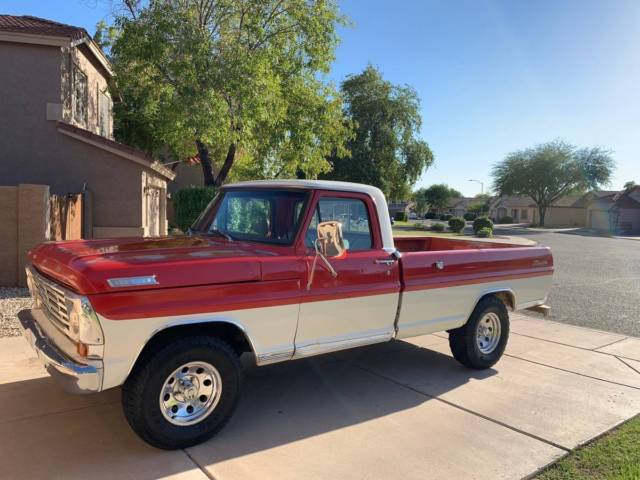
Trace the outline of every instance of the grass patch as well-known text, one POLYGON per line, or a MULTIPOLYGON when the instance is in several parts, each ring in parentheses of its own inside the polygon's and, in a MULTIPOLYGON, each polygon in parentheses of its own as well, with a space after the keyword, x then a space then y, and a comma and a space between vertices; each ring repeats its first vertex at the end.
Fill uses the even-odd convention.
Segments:
POLYGON ((536 477, 537 480, 590 480, 594 479, 609 480, 640 480, 640 415, 636 417, 610 433, 588 445, 576 450, 566 457, 548 468, 536 477))
POLYGON ((393 226, 394 228, 397 227, 412 227, 415 222, 416 224, 416 220, 408 221, 398 221, 396 220, 393 226))

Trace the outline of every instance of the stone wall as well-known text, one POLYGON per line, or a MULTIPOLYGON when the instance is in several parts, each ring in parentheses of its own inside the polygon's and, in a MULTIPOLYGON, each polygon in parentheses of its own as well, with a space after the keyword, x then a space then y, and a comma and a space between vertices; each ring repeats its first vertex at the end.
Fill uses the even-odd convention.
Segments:
POLYGON ((50 228, 49 221, 50 216, 49 207, 49 185, 21 184, 17 186, 0 186, 0 286, 26 286, 25 266, 27 262, 27 252, 38 244, 48 240, 50 228))

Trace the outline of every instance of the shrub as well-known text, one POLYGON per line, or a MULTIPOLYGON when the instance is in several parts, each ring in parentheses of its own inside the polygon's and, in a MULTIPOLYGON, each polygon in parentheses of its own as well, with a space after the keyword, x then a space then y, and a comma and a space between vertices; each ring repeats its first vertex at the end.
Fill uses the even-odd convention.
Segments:
POLYGON ((488 228, 492 230, 493 230, 493 223, 491 219, 485 216, 482 217, 479 217, 475 219, 473 223, 473 227, 474 233, 478 234, 477 233, 480 229, 484 228, 488 228))
POLYGON ((427 212, 424 217, 426 219, 434 219, 436 218, 436 214, 433 212, 427 212))
POLYGON ((397 221, 401 221, 405 222, 408 220, 408 216, 406 212, 402 211, 399 211, 395 213, 395 220, 397 221))
POLYGON ((498 219, 497 223, 502 224, 509 224, 513 223, 514 220, 513 217, 509 216, 505 216, 498 219))
POLYGON ((472 212, 466 212, 463 216, 465 220, 470 221, 472 221, 476 219, 477 215, 476 213, 472 212))
POLYGON ((452 217, 448 222, 449 227, 452 231, 460 233, 465 227, 466 223, 464 219, 460 217, 452 217))
POLYGON ((418 222, 416 222, 411 226, 415 229, 420 230, 424 230, 426 229, 426 225, 422 223, 418 222))
POLYGON ((487 227, 482 227, 484 228, 480 228, 476 233, 476 236, 479 237, 485 238, 492 237, 493 233, 492 229, 487 227))
POLYGON ((174 223, 180 230, 185 231, 189 228, 200 214, 214 197, 216 192, 215 188, 209 187, 188 187, 175 193, 173 197, 173 202, 175 214, 174 223))
POLYGON ((441 223, 435 223, 431 225, 431 231, 439 232, 443 232, 445 229, 445 225, 441 223))
POLYGON ((453 216, 454 215, 448 214, 441 214, 439 217, 440 220, 445 221, 449 221, 453 216))

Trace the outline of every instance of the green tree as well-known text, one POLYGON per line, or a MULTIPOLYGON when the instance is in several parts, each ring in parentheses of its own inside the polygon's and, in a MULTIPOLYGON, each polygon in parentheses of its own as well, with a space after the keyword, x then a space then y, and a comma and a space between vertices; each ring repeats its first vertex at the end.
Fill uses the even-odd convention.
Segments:
POLYGON ((481 193, 474 196, 474 201, 469 203, 467 210, 470 212, 478 214, 489 212, 490 208, 489 209, 489 204, 491 200, 490 194, 486 193, 481 193))
POLYGON ((630 190, 634 188, 637 185, 635 181, 631 180, 631 181, 626 182, 623 187, 624 190, 630 190))
POLYGON ((330 160, 334 169, 323 178, 364 183, 378 186, 390 199, 406 199, 410 197, 410 190, 423 171, 433 163, 433 155, 427 143, 418 138, 421 124, 421 117, 419 111, 419 99, 414 89, 408 86, 397 86, 385 80, 377 69, 370 65, 361 73, 349 76, 341 85, 341 90, 345 103, 344 115, 355 127, 355 136, 347 142, 350 157, 335 151, 330 160))
POLYGON ((118 139, 165 158, 180 160, 198 154, 202 166, 205 185, 218 186, 224 183, 235 164, 241 165, 245 175, 258 178, 289 177, 300 171, 311 178, 331 168, 326 158, 333 152, 346 155, 344 144, 349 134, 349 125, 343 122, 341 97, 324 78, 330 67, 338 40, 335 26, 345 22, 333 0, 219 0, 215 1, 183 0, 122 0, 123 6, 116 18, 110 35, 99 34, 100 41, 109 47, 117 75, 118 88, 124 100, 115 107, 115 134, 118 139))
POLYGON ((422 214, 426 212, 429 208, 429 204, 424 194, 424 188, 422 188, 417 190, 412 193, 411 198, 415 204, 415 209, 418 214, 422 214))
POLYGON ((461 198, 463 194, 445 184, 434 184, 429 187, 420 189, 415 192, 413 197, 415 202, 425 208, 429 208, 437 210, 441 210, 447 207, 449 201, 454 198, 461 198))
POLYGON ((574 192, 597 188, 609 182, 615 164, 609 152, 598 147, 578 149, 560 140, 556 140, 527 149, 510 153, 504 160, 493 167, 494 189, 499 195, 529 195, 536 203, 539 211, 540 225, 544 226, 546 212, 550 205, 564 195, 574 192))

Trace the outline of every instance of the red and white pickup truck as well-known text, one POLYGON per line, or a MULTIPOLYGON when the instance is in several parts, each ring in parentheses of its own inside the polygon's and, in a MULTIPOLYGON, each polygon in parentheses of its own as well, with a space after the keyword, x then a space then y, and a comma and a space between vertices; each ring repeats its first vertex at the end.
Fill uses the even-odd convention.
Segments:
POLYGON ((446 330, 454 357, 469 368, 488 368, 498 361, 506 346, 509 330, 508 311, 544 305, 551 282, 554 263, 549 248, 436 237, 393 237, 385 198, 379 188, 340 182, 290 180, 245 182, 224 186, 185 236, 44 243, 30 252, 28 283, 37 308, 19 312, 25 335, 48 370, 72 392, 97 392, 122 385, 123 410, 132 428, 148 443, 167 450, 200 443, 213 435, 230 417, 239 398, 242 380, 240 354, 250 352, 258 366, 446 330))

